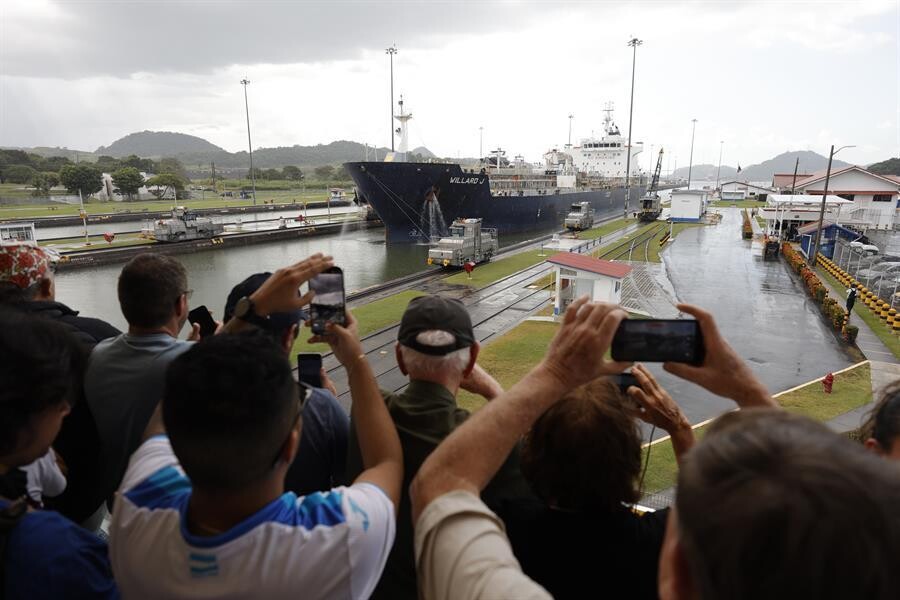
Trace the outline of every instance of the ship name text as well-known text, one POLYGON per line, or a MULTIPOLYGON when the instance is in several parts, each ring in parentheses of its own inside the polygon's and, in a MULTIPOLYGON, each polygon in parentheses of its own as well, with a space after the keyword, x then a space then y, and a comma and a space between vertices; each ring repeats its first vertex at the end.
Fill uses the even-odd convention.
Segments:
POLYGON ((465 184, 472 185, 477 184, 479 185, 484 183, 485 178, 481 177, 450 177, 450 184, 465 184))

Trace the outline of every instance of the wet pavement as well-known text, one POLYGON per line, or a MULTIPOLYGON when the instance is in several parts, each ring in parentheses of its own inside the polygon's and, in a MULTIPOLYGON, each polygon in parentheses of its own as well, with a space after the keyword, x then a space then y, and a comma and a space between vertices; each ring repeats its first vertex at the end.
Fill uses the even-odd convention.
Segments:
MULTIPOLYGON (((826 325, 817 307, 805 291, 799 279, 782 260, 766 262, 750 254, 750 242, 742 239, 740 209, 721 209, 723 216, 721 224, 684 229, 663 254, 666 270, 679 301, 697 305, 713 313, 721 333, 773 394, 849 366, 855 362, 844 345, 826 325)), ((694 385, 665 373, 659 365, 651 365, 651 370, 670 393, 682 406, 690 422, 696 423, 716 416, 735 407, 732 402, 719 398, 694 385)))

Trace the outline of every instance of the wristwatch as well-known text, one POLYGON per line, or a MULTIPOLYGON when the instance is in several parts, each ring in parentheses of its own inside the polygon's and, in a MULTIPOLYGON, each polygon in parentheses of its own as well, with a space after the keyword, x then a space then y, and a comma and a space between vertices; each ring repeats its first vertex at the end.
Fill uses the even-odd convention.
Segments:
POLYGON ((255 312, 255 307, 254 303, 250 298, 245 296, 239 299, 235 306, 234 313, 234 317, 261 328, 266 328, 269 321, 268 317, 262 317, 255 312))

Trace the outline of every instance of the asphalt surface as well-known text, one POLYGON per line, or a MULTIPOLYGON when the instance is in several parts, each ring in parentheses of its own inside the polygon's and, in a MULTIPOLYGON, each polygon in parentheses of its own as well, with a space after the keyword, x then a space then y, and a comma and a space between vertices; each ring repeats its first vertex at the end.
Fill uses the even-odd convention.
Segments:
MULTIPOLYGON (((713 314, 721 333, 772 393, 780 392, 850 365, 855 361, 821 316, 817 307, 805 291, 800 280, 782 260, 766 262, 750 255, 750 240, 741 240, 741 220, 739 208, 724 208, 721 224, 684 229, 662 255, 678 301, 700 306, 713 314)), ((735 407, 732 402, 717 397, 694 385, 664 372, 659 365, 651 365, 650 369, 680 405, 691 422, 696 423, 712 418, 735 407)))

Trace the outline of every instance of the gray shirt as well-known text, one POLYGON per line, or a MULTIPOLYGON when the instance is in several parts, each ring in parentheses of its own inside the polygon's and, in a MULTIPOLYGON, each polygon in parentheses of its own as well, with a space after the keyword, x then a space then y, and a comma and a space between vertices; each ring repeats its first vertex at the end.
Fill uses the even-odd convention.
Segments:
POLYGON ((104 495, 108 498, 115 492, 124 474, 130 457, 140 444, 144 430, 156 406, 162 397, 167 366, 179 355, 191 347, 192 342, 180 341, 165 333, 138 335, 125 334, 99 342, 91 353, 85 380, 85 395, 95 421, 101 444, 101 468, 104 495))

